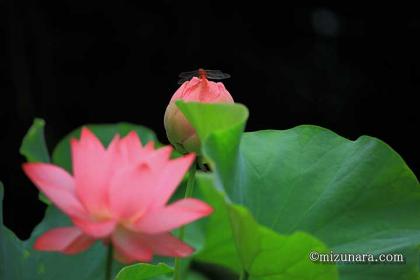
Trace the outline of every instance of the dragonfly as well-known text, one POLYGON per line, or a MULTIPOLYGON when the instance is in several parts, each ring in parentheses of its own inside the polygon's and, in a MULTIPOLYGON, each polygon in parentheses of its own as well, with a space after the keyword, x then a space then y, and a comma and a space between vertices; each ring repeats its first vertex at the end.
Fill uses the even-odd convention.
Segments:
POLYGON ((177 84, 181 84, 189 80, 194 77, 198 77, 202 79, 204 78, 212 80, 221 80, 225 79, 230 78, 230 74, 224 73, 220 70, 213 70, 198 68, 200 69, 192 71, 184 72, 180 73, 178 77, 180 78, 177 84))

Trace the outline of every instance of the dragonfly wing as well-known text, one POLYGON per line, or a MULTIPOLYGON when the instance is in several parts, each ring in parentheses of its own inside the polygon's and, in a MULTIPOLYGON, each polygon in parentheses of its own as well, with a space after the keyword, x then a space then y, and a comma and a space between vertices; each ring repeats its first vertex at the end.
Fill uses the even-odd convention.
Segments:
POLYGON ((230 75, 219 70, 206 70, 207 76, 210 79, 214 79, 218 80, 230 78, 230 75))
POLYGON ((198 76, 198 71, 196 70, 192 71, 189 71, 180 73, 178 76, 180 78, 191 78, 195 76, 198 76))
POLYGON ((182 78, 178 80, 178 84, 180 84, 180 85, 189 80, 191 79, 188 78, 182 78))

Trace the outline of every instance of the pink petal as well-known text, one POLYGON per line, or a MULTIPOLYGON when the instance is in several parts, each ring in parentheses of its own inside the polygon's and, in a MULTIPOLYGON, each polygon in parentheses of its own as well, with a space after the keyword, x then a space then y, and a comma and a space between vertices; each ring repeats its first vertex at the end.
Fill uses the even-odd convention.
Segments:
POLYGON ((115 228, 116 224, 116 222, 112 220, 100 221, 95 221, 87 219, 81 219, 73 218, 72 220, 74 224, 78 227, 86 234, 93 237, 98 238, 103 238, 109 236, 115 228))
POLYGON ((144 155, 142 160, 145 162, 154 169, 161 169, 165 167, 165 166, 169 160, 173 149, 172 146, 167 146, 163 147, 148 153, 144 155))
POLYGON ((109 145, 108 146, 106 150, 106 154, 108 154, 108 156, 117 156, 114 154, 119 153, 120 153, 119 148, 120 148, 120 144, 122 140, 119 134, 116 134, 113 138, 109 145))
POLYGON ((70 216, 78 217, 82 217, 86 215, 85 210, 75 195, 74 179, 63 169, 54 165, 46 163, 27 163, 23 165, 23 169, 26 174, 39 189, 59 208, 65 213, 70 216))
POLYGON ((171 102, 173 102, 179 99, 182 99, 183 96, 186 88, 189 83, 188 81, 187 81, 183 83, 178 89, 172 97, 170 101, 171 102))
POLYGON ((148 142, 143 148, 140 139, 135 131, 132 131, 119 142, 118 150, 119 156, 123 161, 123 164, 134 164, 145 161, 150 164, 154 165, 158 165, 158 168, 169 159, 169 157, 172 151, 172 146, 167 146, 158 150, 154 150, 154 144, 152 141, 148 142))
POLYGON ((81 252, 87 249, 95 240, 85 235, 76 227, 64 227, 60 228, 57 228, 47 231, 36 240, 34 245, 34 249, 44 251, 55 251, 64 253, 69 254, 73 254, 81 252))
POLYGON ((142 144, 138 135, 135 131, 131 131, 122 139, 121 144, 126 146, 129 153, 135 153, 142 150, 143 149, 142 144))
POLYGON ((152 201, 153 188, 157 179, 155 173, 151 172, 150 167, 145 164, 140 164, 136 166, 131 166, 118 171, 113 177, 110 182, 109 198, 112 211, 115 216, 122 219, 135 219, 143 213, 147 207, 152 201))
POLYGON ((162 256, 175 257, 186 257, 190 255, 194 252, 194 249, 185 243, 173 236, 169 233, 163 233, 165 234, 151 235, 143 235, 142 238, 149 245, 152 250, 154 254, 162 256))
POLYGON ((154 143, 153 141, 149 141, 143 148, 146 152, 154 151, 154 143))
POLYGON ((159 207, 165 205, 169 199, 173 194, 196 157, 194 154, 188 154, 188 155, 168 161, 165 167, 160 170, 159 175, 159 179, 158 183, 154 188, 154 192, 153 203, 154 207, 159 207))
POLYGON ((148 234, 153 234, 167 232, 194 221, 208 215, 212 212, 212 208, 208 204, 196 199, 191 198, 187 199, 183 199, 163 208, 158 208, 145 213, 135 224, 135 229, 148 234))
POLYGON ((141 144, 141 142, 136 132, 132 130, 128 135, 121 139, 120 143, 119 144, 119 150, 121 158, 122 158, 128 163, 135 163, 139 161, 144 153, 143 148, 141 144))
POLYGON ((107 190, 109 177, 112 170, 112 158, 108 157, 103 145, 89 129, 83 127, 79 143, 75 140, 71 141, 72 154, 73 170, 76 188, 76 192, 80 200, 90 213, 101 214, 106 215, 108 207, 108 194, 107 190))
POLYGON ((125 254, 124 251, 122 251, 118 248, 114 246, 114 258, 120 262, 121 263, 126 264, 130 264, 136 262, 136 259, 130 256, 125 254))
POLYGON ((108 146, 106 151, 105 160, 109 165, 108 166, 108 170, 112 171, 117 169, 123 166, 127 165, 128 161, 127 156, 127 152, 124 153, 121 148, 121 144, 122 140, 119 135, 120 134, 116 134, 109 145, 108 146))
POLYGON ((63 252, 65 254, 76 254, 84 251, 90 247, 95 241, 96 240, 86 235, 83 235, 78 238, 66 248, 63 252))
POLYGON ((112 237, 112 241, 120 260, 127 262, 137 261, 146 262, 150 262, 153 256, 152 251, 148 244, 141 238, 141 234, 122 229, 120 229, 114 233, 112 237))

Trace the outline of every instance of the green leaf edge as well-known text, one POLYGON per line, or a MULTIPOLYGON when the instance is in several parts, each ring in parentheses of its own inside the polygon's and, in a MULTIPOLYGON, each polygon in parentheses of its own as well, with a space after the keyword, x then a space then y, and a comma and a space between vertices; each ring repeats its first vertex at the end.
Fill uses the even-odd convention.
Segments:
POLYGON ((129 270, 136 270, 140 269, 141 270, 145 267, 148 269, 160 269, 163 270, 146 278, 140 276, 140 278, 130 278, 130 280, 135 280, 152 279, 151 277, 161 276, 162 275, 166 275, 170 273, 173 273, 173 268, 164 263, 159 263, 155 265, 154 264, 144 263, 137 263, 139 264, 135 264, 127 266, 126 266, 120 270, 117 274, 115 278, 115 280, 124 280, 128 278, 126 278, 126 274, 130 274, 133 272, 129 270))

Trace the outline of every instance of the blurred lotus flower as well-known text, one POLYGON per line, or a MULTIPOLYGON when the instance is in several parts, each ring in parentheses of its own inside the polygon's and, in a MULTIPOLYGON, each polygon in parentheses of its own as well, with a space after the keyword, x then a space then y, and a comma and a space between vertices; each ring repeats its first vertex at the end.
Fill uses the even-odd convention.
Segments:
POLYGON ((221 82, 217 82, 208 81, 205 76, 200 78, 194 77, 190 81, 184 82, 172 97, 168 106, 167 106, 164 118, 164 123, 168 139, 175 148, 181 153, 194 152, 198 154, 200 153, 200 142, 195 132, 195 130, 175 104, 175 100, 183 100, 189 102, 218 103, 234 103, 233 98, 221 82))
POLYGON ((169 159, 172 150, 169 146, 155 150, 152 143, 142 146, 136 133, 132 132, 122 139, 117 135, 106 150, 91 131, 84 127, 79 141, 72 139, 71 145, 73 168, 73 176, 60 167, 45 163, 27 163, 23 165, 24 172, 55 205, 70 217, 75 226, 56 228, 48 231, 38 238, 34 245, 35 249, 46 251, 56 251, 69 254, 78 253, 88 248, 95 240, 100 239, 106 243, 111 242, 115 249, 115 257, 125 263, 137 261, 150 261, 154 255, 181 257, 189 256, 194 251, 191 247, 171 235, 172 230, 210 214, 212 209, 204 202, 191 198, 179 200, 169 205, 166 204, 194 160, 194 155, 190 154, 173 160, 169 159))

